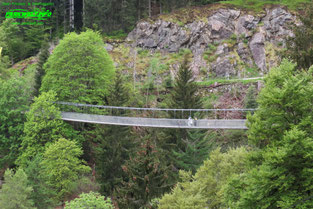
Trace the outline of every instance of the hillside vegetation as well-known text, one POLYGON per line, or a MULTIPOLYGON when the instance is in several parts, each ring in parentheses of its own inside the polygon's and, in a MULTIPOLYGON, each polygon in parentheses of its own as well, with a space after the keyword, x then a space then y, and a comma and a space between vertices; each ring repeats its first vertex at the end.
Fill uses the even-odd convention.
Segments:
MULTIPOLYGON (((27 20, 0 18, 0 209, 53 209, 57 208, 74 209, 188 209, 192 208, 229 209, 308 209, 313 208, 313 156, 313 113, 312 109, 313 93, 313 3, 304 4, 308 1, 279 1, 235 0, 231 1, 197 0, 160 0, 74 1, 74 10, 66 6, 68 2, 60 0, 52 7, 53 17, 40 26, 16 24, 27 20), (83 122, 69 121, 66 115, 87 116, 91 118, 112 118, 127 121, 129 117, 144 118, 166 119, 186 122, 189 128, 163 128, 140 126, 123 126, 91 123, 89 119, 83 122), (198 129, 209 120, 229 120, 246 119, 245 130, 228 129, 198 129), (212 111, 183 111, 179 109, 216 109, 212 111), (167 111, 153 111, 140 108, 167 108, 167 111), (74 22, 68 16, 74 11, 74 22), (111 106, 139 108, 112 108, 111 106)), ((18 9, 35 9, 28 4, 18 9)), ((12 5, 4 9, 13 9, 12 5)))

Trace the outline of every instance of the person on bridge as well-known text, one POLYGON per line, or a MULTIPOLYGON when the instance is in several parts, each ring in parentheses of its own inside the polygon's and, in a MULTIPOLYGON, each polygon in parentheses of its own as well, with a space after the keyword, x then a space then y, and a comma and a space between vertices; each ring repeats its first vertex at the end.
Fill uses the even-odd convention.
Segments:
POLYGON ((188 121, 188 126, 192 126, 193 124, 193 118, 192 120, 191 116, 189 116, 188 121))

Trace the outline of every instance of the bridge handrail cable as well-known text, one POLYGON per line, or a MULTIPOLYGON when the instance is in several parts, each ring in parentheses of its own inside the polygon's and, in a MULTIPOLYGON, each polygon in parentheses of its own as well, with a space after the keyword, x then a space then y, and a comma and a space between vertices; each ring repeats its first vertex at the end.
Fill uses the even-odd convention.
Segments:
POLYGON ((159 108, 146 108, 128 107, 121 107, 113 106, 95 105, 86 104, 76 103, 66 102, 62 102, 58 101, 60 102, 54 102, 52 103, 58 104, 71 106, 82 107, 90 107, 106 109, 113 109, 132 110, 136 110, 155 111, 194 111, 198 112, 219 111, 243 111, 241 112, 248 111, 254 111, 258 109, 177 109, 159 108))

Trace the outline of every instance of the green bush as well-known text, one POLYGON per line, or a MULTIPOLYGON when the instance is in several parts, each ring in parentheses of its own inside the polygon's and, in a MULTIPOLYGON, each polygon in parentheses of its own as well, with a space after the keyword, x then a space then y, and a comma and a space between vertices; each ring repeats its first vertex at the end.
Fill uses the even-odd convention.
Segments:
POLYGON ((65 209, 108 209, 112 209, 114 208, 110 198, 106 198, 97 193, 91 192, 87 193, 83 193, 77 198, 67 203, 66 204, 65 209))

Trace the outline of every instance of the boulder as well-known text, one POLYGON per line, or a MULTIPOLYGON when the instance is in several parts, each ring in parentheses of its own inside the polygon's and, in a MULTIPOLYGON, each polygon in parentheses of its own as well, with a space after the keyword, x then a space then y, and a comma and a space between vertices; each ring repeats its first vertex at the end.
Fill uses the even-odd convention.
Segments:
POLYGON ((114 47, 112 47, 114 46, 108 43, 107 42, 104 48, 108 51, 109 51, 109 52, 113 50, 114 47))
POLYGON ((212 72, 214 72, 217 78, 218 77, 227 77, 236 75, 235 64, 230 63, 232 62, 229 60, 234 58, 230 56, 227 56, 223 58, 218 58, 216 62, 213 64, 212 65, 211 70, 212 68, 212 72))
POLYGON ((260 33, 256 33, 252 38, 252 39, 249 45, 252 55, 256 65, 259 66, 257 67, 263 71, 261 72, 265 72, 266 70, 266 58, 264 46, 265 38, 264 34, 260 33))
POLYGON ((260 20, 260 18, 252 16, 253 15, 244 15, 238 19, 238 21, 236 25, 236 33, 239 35, 244 34, 246 38, 247 37, 249 36, 249 31, 255 29, 260 20))

